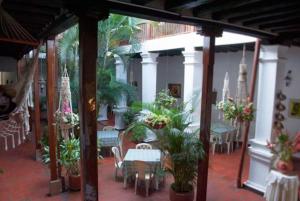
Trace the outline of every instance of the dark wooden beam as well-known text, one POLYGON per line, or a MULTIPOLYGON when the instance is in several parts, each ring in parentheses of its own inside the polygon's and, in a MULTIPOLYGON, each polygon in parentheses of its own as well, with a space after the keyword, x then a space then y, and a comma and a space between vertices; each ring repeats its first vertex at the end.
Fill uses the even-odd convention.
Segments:
MULTIPOLYGON (((39 59, 36 60, 38 61, 34 64, 36 65, 35 68, 36 69, 34 77, 34 124, 35 142, 35 146, 36 150, 38 150, 42 147, 40 145, 41 135, 40 116, 40 90, 39 81, 40 77, 39 64, 39 59)), ((33 55, 35 55, 37 50, 35 50, 33 55)))
POLYGON ((277 27, 273 29, 270 30, 273 32, 278 32, 287 30, 287 31, 291 29, 298 28, 300 27, 300 24, 296 24, 286 25, 284 23, 284 25, 277 27))
POLYGON ((50 158, 50 193, 51 195, 59 193, 61 190, 61 186, 59 185, 57 167, 57 156, 56 151, 57 143, 56 128, 54 116, 55 111, 54 104, 55 90, 54 86, 55 86, 54 82, 55 82, 54 78, 55 62, 55 40, 47 40, 46 48, 47 54, 47 109, 48 131, 49 142, 50 158))
POLYGON ((67 12, 58 17, 55 21, 53 21, 45 27, 41 31, 38 35, 39 38, 45 38, 56 35, 60 33, 69 28, 77 23, 78 19, 75 15, 67 12))
POLYGON ((262 17, 259 15, 253 19, 244 21, 243 24, 245 26, 254 26, 262 24, 270 23, 275 22, 278 20, 280 20, 280 21, 293 19, 299 17, 300 17, 300 10, 296 9, 296 10, 287 11, 282 13, 276 13, 272 15, 268 16, 262 17))
POLYGON ((214 19, 220 20, 221 19, 227 18, 238 13, 240 14, 242 13, 246 13, 252 10, 255 12, 259 11, 259 9, 271 8, 279 4, 283 4, 287 3, 287 6, 289 2, 294 2, 295 4, 295 1, 291 0, 283 1, 285 2, 278 0, 271 1, 273 2, 262 0, 254 0, 252 1, 236 1, 231 3, 231 5, 229 4, 224 5, 223 8, 217 11, 213 12, 212 17, 214 19), (272 5, 269 4, 272 3, 272 5), (254 10, 257 9, 257 11, 254 10))
POLYGON ((284 34, 288 36, 290 33, 290 37, 295 37, 300 37, 300 35, 297 35, 295 36, 295 34, 299 34, 300 30, 300 29, 299 25, 298 27, 291 28, 284 30, 279 30, 275 32, 279 33, 279 35, 283 35, 281 34, 285 35, 284 34))
POLYGON ((18 22, 19 19, 23 19, 29 22, 35 22, 37 21, 41 23, 46 24, 52 21, 53 19, 54 21, 54 16, 43 15, 43 16, 37 13, 35 15, 34 13, 30 15, 23 13, 19 12, 10 12, 9 14, 18 22))
POLYGON ((202 5, 212 1, 213 0, 167 0, 165 3, 165 9, 168 10, 180 10, 191 9, 202 5))
POLYGON ((221 15, 225 15, 225 14, 233 12, 235 10, 240 9, 238 10, 243 9, 250 6, 261 4, 261 0, 251 0, 245 1, 225 0, 226 1, 220 0, 222 1, 216 0, 218 1, 214 1, 210 4, 205 4, 198 7, 194 9, 194 12, 195 16, 202 17, 210 17, 213 19, 214 19, 218 20, 222 18, 221 15))
POLYGON ((79 30, 80 74, 80 99, 79 103, 80 123, 81 157, 81 167, 82 189, 82 200, 94 201, 98 201, 98 179, 97 156, 97 131, 96 108, 96 68, 97 46, 98 43, 97 38, 98 28, 97 23, 97 19, 89 17, 83 14, 79 16, 79 30))
MULTIPOLYGON (((272 37, 277 36, 276 34, 266 31, 245 27, 238 25, 231 24, 224 22, 209 20, 201 18, 182 15, 176 12, 164 11, 158 9, 137 5, 129 3, 121 2, 114 0, 106 0, 106 5, 110 10, 110 12, 141 18, 145 18, 150 20, 159 21, 163 20, 169 22, 187 24, 193 25, 197 26, 202 25, 221 26, 225 30, 237 33, 246 33, 249 35, 257 37, 272 37)), ((94 7, 95 9, 100 8, 104 6, 100 3, 95 2, 94 7)))
POLYGON ((283 19, 279 19, 275 21, 272 22, 259 25, 258 28, 262 30, 263 29, 273 29, 277 27, 280 27, 284 25, 290 26, 288 25, 295 25, 299 24, 300 18, 299 16, 291 16, 287 19, 288 18, 283 19))
POLYGON ((300 4, 300 2, 282 2, 282 4, 277 4, 270 6, 266 7, 262 7, 248 8, 247 10, 239 12, 235 12, 227 15, 228 16, 224 16, 224 19, 228 19, 228 22, 233 23, 240 22, 238 21, 250 20, 256 18, 257 16, 266 17, 271 16, 274 14, 284 13, 288 10, 296 10, 300 4))
POLYGON ((61 9, 60 7, 59 9, 55 8, 44 7, 42 6, 32 5, 25 3, 26 2, 15 4, 17 3, 12 3, 9 1, 4 1, 2 4, 2 5, 7 12, 10 13, 10 11, 14 12, 31 13, 35 13, 45 15, 49 15, 54 16, 60 13, 61 9))
POLYGON ((211 111, 213 100, 212 101, 213 93, 213 79, 214 65, 215 43, 215 38, 221 36, 222 32, 221 28, 215 27, 203 27, 199 33, 204 36, 203 51, 203 78, 202 87, 201 108, 200 131, 200 140, 202 141, 205 153, 205 158, 199 161, 198 172, 197 188, 197 192, 196 201, 206 201, 207 193, 208 168, 209 160, 210 131, 211 125, 211 111))
MULTIPOLYGON (((24 1, 24 0, 23 1, 17 0, 9 0, 10 3, 15 3, 13 4, 19 5, 23 4, 35 6, 41 6, 51 8, 59 8, 63 7, 63 1, 61 0, 50 0, 52 1, 46 0, 28 0, 24 1)), ((6 0, 4 0, 5 3, 6 0)))

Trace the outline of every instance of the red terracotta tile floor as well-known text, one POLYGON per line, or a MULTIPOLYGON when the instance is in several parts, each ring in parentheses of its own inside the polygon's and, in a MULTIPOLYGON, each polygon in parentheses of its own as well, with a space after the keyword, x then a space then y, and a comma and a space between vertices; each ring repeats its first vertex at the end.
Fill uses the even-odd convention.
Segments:
MULTIPOLYGON (((35 151, 33 146, 30 142, 20 146, 16 149, 0 153, 0 167, 4 170, 4 174, 0 175, 0 201, 80 201, 81 197, 79 192, 67 192, 51 197, 47 196, 48 191, 49 173, 48 168, 44 165, 34 160, 35 151)), ((238 165, 239 155, 239 151, 235 151, 232 155, 222 154, 216 154, 210 157, 210 162, 208 190, 208 201, 262 201, 263 197, 248 190, 235 188, 235 178, 238 165)), ((134 186, 123 190, 122 181, 115 182, 113 175, 114 169, 112 157, 107 157, 99 164, 98 169, 99 173, 98 177, 99 181, 99 200, 104 201, 168 201, 168 193, 169 185, 172 181, 172 177, 168 176, 165 187, 158 191, 151 192, 149 197, 145 197, 143 191, 136 195, 134 193, 134 186)), ((245 170, 248 168, 248 157, 245 170)), ((248 175, 246 170, 244 175, 248 175)), ((131 146, 128 142, 127 147, 131 146)))

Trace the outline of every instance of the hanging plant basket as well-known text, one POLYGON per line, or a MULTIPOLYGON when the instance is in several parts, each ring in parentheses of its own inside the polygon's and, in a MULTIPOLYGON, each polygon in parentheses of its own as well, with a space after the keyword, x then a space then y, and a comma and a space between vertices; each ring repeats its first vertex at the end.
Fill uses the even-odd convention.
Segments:
POLYGON ((166 122, 164 121, 154 122, 153 119, 147 118, 145 121, 146 124, 150 127, 154 129, 161 129, 165 127, 166 126, 166 122))

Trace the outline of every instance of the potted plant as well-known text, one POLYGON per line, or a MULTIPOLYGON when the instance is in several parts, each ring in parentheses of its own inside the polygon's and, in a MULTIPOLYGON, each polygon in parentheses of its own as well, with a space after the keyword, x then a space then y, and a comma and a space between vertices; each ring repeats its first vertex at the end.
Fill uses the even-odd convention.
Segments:
POLYGON ((69 188, 72 190, 80 190, 81 186, 80 169, 80 163, 79 165, 80 157, 80 140, 74 137, 71 137, 71 138, 63 140, 61 144, 60 143, 61 152, 61 156, 60 161, 62 165, 66 170, 69 177, 69 188))
POLYGON ((284 174, 288 174, 292 172, 294 167, 293 168, 292 157, 293 153, 298 152, 300 151, 300 133, 297 134, 294 140, 291 140, 289 136, 286 132, 282 132, 277 130, 275 132, 276 138, 274 143, 268 142, 267 141, 267 146, 275 156, 275 159, 274 166, 276 169, 284 174))
POLYGON ((226 101, 221 101, 217 104, 217 108, 222 111, 224 115, 224 119, 229 120, 237 120, 238 122, 251 121, 254 119, 254 109, 252 101, 244 104, 237 104, 237 103, 233 101, 234 100, 230 98, 226 101))
POLYGON ((146 119, 145 118, 145 123, 151 127, 155 129, 161 129, 165 127, 170 120, 167 115, 160 114, 150 113, 146 119))
POLYGON ((158 135, 160 149, 165 153, 165 170, 171 173, 174 178, 174 182, 171 186, 169 195, 171 201, 192 201, 194 198, 194 189, 193 185, 195 181, 197 175, 198 165, 199 160, 204 159, 204 151, 202 143, 197 136, 198 130, 193 133, 186 133, 185 130, 190 124, 185 121, 188 117, 182 110, 178 109, 173 109, 170 113, 170 122, 161 132, 157 132, 157 137, 158 135))

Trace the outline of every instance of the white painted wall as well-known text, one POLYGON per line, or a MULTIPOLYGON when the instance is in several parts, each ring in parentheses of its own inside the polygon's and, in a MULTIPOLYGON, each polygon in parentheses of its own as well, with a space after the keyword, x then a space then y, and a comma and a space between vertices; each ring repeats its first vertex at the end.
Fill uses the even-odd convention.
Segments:
POLYGON ((184 67, 183 63, 184 61, 184 57, 182 56, 165 56, 161 57, 158 57, 157 62, 158 60, 157 85, 157 92, 159 92, 163 89, 168 89, 168 85, 169 83, 176 84, 181 84, 181 98, 178 98, 179 103, 181 103, 183 99, 184 89, 184 67))
POLYGON ((285 77, 288 71, 288 70, 292 70, 292 79, 291 83, 289 87, 284 86, 282 90, 285 95, 287 96, 287 100, 283 102, 287 108, 285 112, 283 113, 286 118, 287 118, 285 122, 284 120, 284 125, 290 135, 294 136, 297 131, 300 131, 300 119, 292 118, 291 119, 288 115, 288 111, 289 103, 290 99, 300 99, 300 88, 299 90, 300 84, 300 48, 298 47, 292 47, 288 49, 287 54, 287 61, 285 67, 285 75, 284 73, 285 77))

